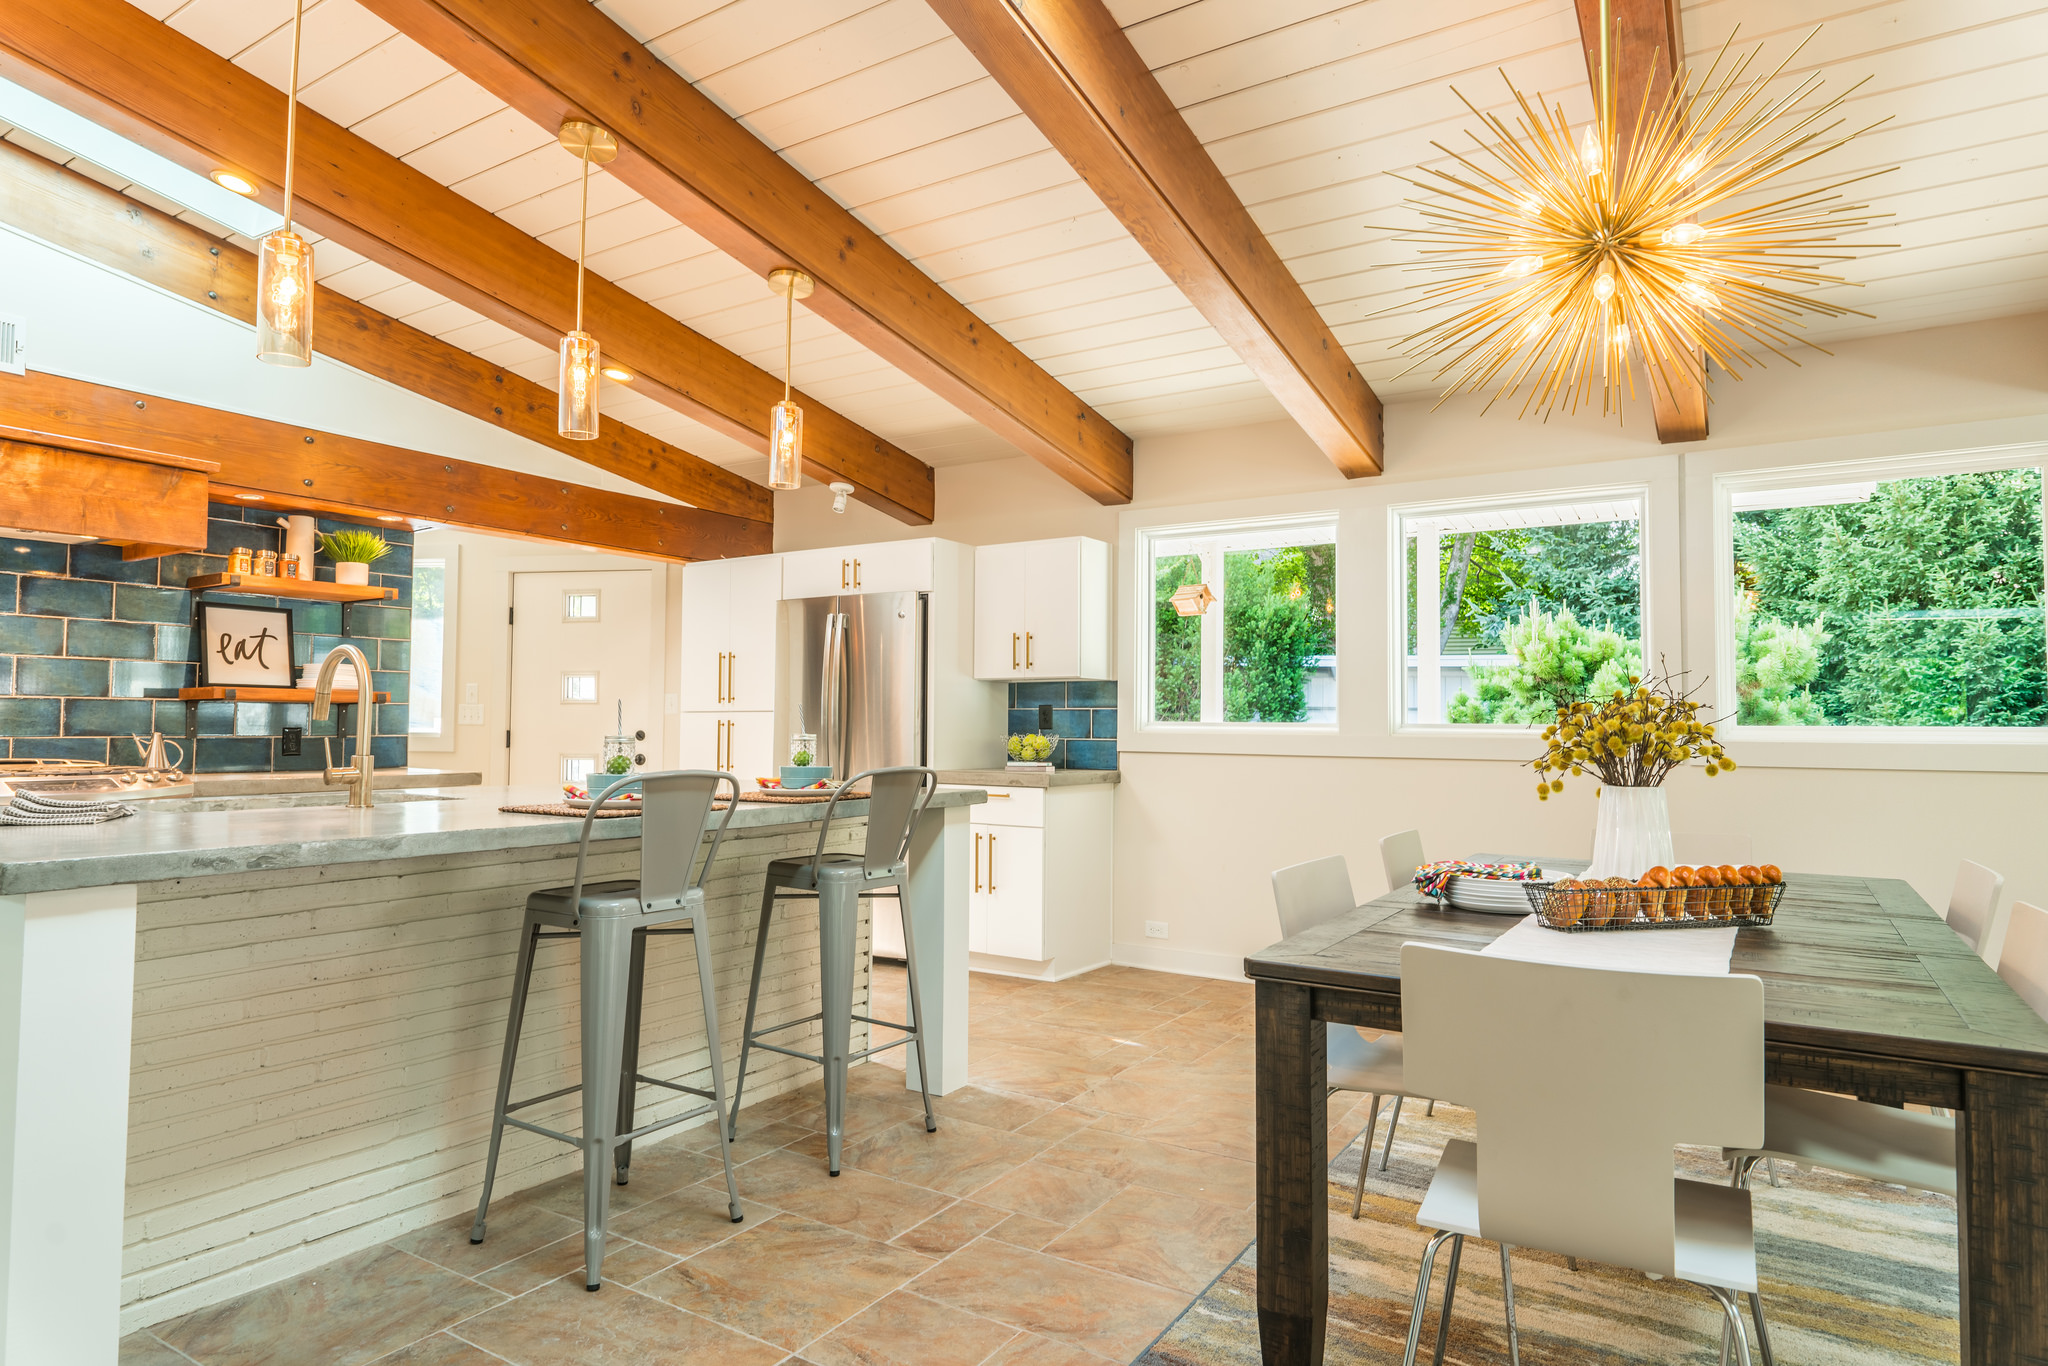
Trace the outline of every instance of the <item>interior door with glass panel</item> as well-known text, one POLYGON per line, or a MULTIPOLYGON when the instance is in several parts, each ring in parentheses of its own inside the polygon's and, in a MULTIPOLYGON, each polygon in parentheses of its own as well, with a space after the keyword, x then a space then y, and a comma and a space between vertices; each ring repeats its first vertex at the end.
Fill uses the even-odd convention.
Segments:
POLYGON ((604 737, 618 728, 622 705, 625 734, 646 730, 651 736, 642 752, 652 755, 659 695, 650 640, 651 571, 621 570, 586 573, 521 573, 513 576, 511 644, 509 782, 555 789, 564 782, 583 782, 597 765, 604 737))

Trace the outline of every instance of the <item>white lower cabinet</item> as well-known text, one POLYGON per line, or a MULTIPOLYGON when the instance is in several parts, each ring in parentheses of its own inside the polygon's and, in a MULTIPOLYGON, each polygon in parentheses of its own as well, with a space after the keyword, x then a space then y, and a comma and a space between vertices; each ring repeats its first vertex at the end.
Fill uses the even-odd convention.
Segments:
POLYGON ((731 772, 744 790, 753 790, 755 778, 777 774, 774 755, 774 712, 762 711, 746 712, 689 712, 682 715, 680 762, 684 769, 709 769, 731 772))
POLYGON ((970 824, 975 851, 975 893, 970 903, 970 951, 1036 961, 1043 959, 1046 831, 1024 826, 970 824), (977 912, 982 929, 978 936, 974 929, 977 912))
POLYGON ((972 852, 969 934, 970 965, 977 970, 1055 980, 1107 964, 1111 960, 1113 895, 1114 787, 1106 783, 1056 788, 989 788, 990 802, 973 808, 969 826, 972 852))

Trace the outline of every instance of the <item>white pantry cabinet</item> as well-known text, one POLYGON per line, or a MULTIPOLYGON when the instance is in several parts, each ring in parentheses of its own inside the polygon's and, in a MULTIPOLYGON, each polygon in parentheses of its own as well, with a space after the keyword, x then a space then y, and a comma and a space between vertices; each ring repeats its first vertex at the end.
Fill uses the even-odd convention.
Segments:
POLYGON ((971 808, 970 837, 972 849, 969 939, 970 963, 975 969, 1056 981, 1110 962, 1113 931, 1114 786, 1103 783, 1049 788, 988 788, 989 802, 971 808))
POLYGON ((710 769, 732 773, 743 791, 753 791, 756 778, 776 776, 780 769, 775 746, 775 714, 771 711, 686 712, 681 719, 680 764, 685 769, 710 769))
POLYGON ((783 563, 782 598, 797 599, 855 593, 876 593, 933 590, 933 540, 923 539, 786 553, 780 557, 783 563))
POLYGON ((684 565, 681 617, 680 706, 685 713, 717 710, 772 711, 775 705, 778 603, 782 595, 782 557, 761 556, 696 562, 684 565))
POLYGON ((1002 681, 1100 679, 1111 678, 1109 545, 1097 539, 1073 537, 982 546, 976 548, 975 677, 1002 681))

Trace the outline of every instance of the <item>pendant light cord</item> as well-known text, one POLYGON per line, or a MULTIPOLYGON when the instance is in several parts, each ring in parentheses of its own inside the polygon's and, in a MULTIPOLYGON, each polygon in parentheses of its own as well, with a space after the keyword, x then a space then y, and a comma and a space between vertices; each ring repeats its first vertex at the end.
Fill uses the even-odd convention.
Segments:
POLYGON ((590 166, 590 141, 592 134, 586 130, 581 156, 583 164, 582 171, 581 203, 579 213, 579 246, 577 264, 575 329, 579 334, 583 331, 584 290, 584 263, 587 240, 588 178, 590 166))
POLYGON ((1601 0, 1600 7, 1601 39, 1601 101, 1602 135, 1611 142, 1612 108, 1612 77, 1610 67, 1610 43, 1612 22, 1611 17, 1610 0, 1601 0))
POLYGON ((796 281, 793 275, 786 283, 785 295, 786 303, 785 336, 785 386, 784 403, 790 402, 792 361, 793 304, 796 281))
POLYGON ((290 231, 293 220, 294 194, 295 143, 297 99, 300 71, 304 0, 296 0, 287 114, 286 160, 284 184, 284 229, 290 231))

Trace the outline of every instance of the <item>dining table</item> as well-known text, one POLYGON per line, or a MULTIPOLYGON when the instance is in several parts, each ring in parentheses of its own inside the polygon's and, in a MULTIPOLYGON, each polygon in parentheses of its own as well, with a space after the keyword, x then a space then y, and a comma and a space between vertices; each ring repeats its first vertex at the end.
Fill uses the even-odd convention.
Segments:
MULTIPOLYGON (((1843 1094, 1884 1105, 1919 1104, 1949 1110, 1957 1128, 1960 1344, 1963 1366, 2048 1363, 2048 1026, 1905 881, 1876 877, 1789 874, 1772 924, 1739 929, 1729 968, 1764 982, 1766 1082, 1843 1094)), ((1265 1366, 1319 1366, 1323 1359, 1329 1292, 1326 1022, 1391 1032, 1402 1029, 1401 947, 1409 941, 1481 950, 1522 919, 1443 907, 1404 887, 1245 958, 1256 996, 1257 1308, 1265 1366)), ((1536 859, 1549 872, 1575 871, 1578 861, 1536 859)), ((1682 936, 1696 931, 1675 927, 1622 933, 1682 936)))

